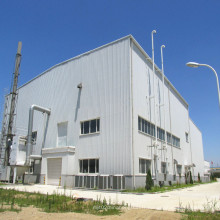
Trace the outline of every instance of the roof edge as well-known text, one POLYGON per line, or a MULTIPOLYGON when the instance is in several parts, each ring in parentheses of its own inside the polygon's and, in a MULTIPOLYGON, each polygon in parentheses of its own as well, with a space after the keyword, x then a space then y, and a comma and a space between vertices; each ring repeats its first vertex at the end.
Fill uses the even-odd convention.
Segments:
POLYGON ((45 74, 56 67, 57 67, 64 64, 76 59, 94 52, 106 47, 112 44, 114 44, 120 41, 124 40, 128 38, 133 38, 132 35, 128 35, 124 37, 123 37, 109 43, 108 43, 96 48, 83 53, 69 59, 61 62, 49 68, 43 72, 27 82, 22 85, 17 89, 19 89, 25 86, 41 76, 45 74))
MULTIPOLYGON (((135 39, 131 34, 130 34, 126 36, 118 39, 109 43, 103 45, 94 49, 90 50, 86 52, 71 58, 67 60, 61 62, 49 68, 43 72, 27 82, 19 87, 17 88, 19 89, 25 86, 33 81, 38 78, 45 74, 56 67, 57 67, 64 64, 81 57, 89 54, 106 47, 112 44, 114 44, 121 41, 126 39, 129 38, 133 41, 138 48, 146 58, 149 62, 153 64, 153 62, 151 58, 150 57, 141 46, 135 39)), ((188 104, 185 100, 180 94, 170 81, 169 81, 167 77, 165 75, 165 80, 171 87, 184 103, 187 107, 187 109, 189 105, 188 104)), ((162 77, 162 72, 159 67, 155 64, 155 69, 162 77)))
MULTIPOLYGON (((141 46, 135 39, 132 35, 129 35, 131 39, 142 53, 151 64, 153 64, 153 62, 151 58, 150 57, 141 46)), ((168 79, 164 74, 165 77, 164 78, 165 80, 171 87, 184 103, 187 107, 188 109, 189 105, 186 101, 177 90, 174 86, 168 79)), ((161 70, 155 63, 154 66, 155 64, 155 69, 161 76, 163 75, 161 70)))

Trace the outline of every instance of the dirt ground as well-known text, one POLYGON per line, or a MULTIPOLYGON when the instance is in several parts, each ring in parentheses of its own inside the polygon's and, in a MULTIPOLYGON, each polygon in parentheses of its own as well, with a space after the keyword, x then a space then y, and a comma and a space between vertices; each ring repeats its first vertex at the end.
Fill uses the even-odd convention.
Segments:
POLYGON ((70 213, 47 213, 39 211, 39 209, 31 207, 26 207, 28 208, 23 208, 21 212, 17 213, 15 212, 11 212, 7 211, 7 212, 0 213, 0 219, 3 220, 45 220, 43 219, 50 220, 64 220, 68 219, 81 220, 91 219, 89 220, 101 219, 108 220, 112 219, 121 220, 121 219, 132 220, 136 219, 137 220, 178 220, 182 218, 182 215, 178 213, 166 211, 162 211, 145 209, 128 209, 124 210, 122 214, 118 215, 108 216, 97 216, 88 214, 70 213))

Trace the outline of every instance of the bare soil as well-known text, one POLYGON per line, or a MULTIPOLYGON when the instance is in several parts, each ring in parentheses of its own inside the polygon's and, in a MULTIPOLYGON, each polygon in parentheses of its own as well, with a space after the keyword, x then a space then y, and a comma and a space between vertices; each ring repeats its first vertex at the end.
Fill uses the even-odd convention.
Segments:
POLYGON ((24 207, 19 213, 6 211, 8 212, 6 212, 0 213, 0 220, 44 220, 42 219, 51 220, 64 220, 68 219, 81 220, 88 220, 86 219, 93 220, 97 219, 112 220, 114 219, 119 220, 125 219, 128 220, 180 220, 182 217, 182 215, 178 213, 166 211, 162 211, 146 209, 131 209, 127 208, 123 210, 123 213, 119 215, 105 216, 98 216, 89 214, 73 213, 74 212, 68 213, 47 213, 43 212, 36 208, 32 207, 24 207))

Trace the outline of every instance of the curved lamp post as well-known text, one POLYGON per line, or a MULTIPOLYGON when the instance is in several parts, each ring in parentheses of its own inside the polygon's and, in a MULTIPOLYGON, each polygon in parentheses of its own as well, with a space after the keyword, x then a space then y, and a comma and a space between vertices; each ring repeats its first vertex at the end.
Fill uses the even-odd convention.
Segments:
POLYGON ((185 64, 189 67, 191 67, 195 68, 201 66, 205 66, 211 69, 215 74, 217 82, 218 97, 219 99, 219 109, 220 107, 220 95, 219 82, 217 73, 214 68, 207 64, 201 64, 194 62, 189 62, 185 64))

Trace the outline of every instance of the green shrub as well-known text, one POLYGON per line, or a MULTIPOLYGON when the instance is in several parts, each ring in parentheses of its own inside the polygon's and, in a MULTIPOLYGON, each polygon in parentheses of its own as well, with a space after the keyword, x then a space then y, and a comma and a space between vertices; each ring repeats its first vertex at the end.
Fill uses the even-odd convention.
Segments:
POLYGON ((189 171, 190 179, 190 184, 193 184, 193 181, 191 171, 189 171))
POLYGON ((148 191, 152 189, 150 188, 152 188, 154 184, 152 178, 150 168, 147 173, 146 180, 146 184, 145 189, 148 191))
POLYGON ((201 182, 200 173, 198 173, 198 182, 200 183, 201 182))

